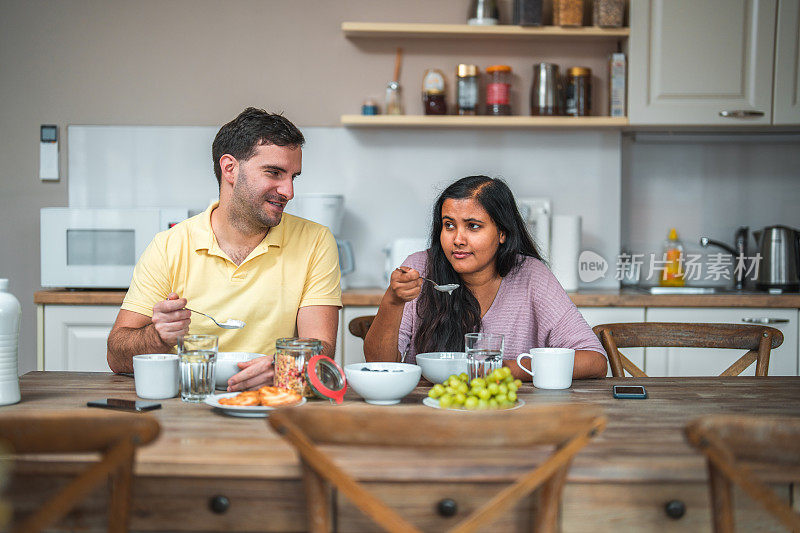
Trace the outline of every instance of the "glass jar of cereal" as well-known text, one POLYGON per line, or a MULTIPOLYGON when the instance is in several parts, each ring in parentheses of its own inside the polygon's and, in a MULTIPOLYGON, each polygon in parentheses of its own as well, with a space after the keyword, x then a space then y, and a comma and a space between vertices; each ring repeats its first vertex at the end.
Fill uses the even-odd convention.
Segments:
POLYGON ((314 394, 307 381, 306 373, 308 361, 314 356, 322 353, 322 342, 316 339, 302 338, 280 338, 276 342, 274 385, 280 388, 286 389, 306 397, 312 397, 314 394))

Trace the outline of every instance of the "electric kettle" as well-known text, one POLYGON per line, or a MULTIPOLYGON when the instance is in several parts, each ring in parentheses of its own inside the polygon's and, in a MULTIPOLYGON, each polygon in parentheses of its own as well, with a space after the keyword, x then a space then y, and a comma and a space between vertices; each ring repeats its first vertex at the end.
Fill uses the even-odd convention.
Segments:
POLYGON ((757 287, 764 290, 777 289, 791 291, 797 291, 800 286, 800 280, 798 276, 800 261, 800 231, 785 226, 777 225, 768 227, 753 232, 761 258, 757 278, 757 287))

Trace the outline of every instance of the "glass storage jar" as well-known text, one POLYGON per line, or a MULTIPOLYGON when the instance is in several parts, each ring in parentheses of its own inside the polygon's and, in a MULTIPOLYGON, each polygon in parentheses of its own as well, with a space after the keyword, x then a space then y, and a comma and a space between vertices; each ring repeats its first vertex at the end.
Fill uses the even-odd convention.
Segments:
POLYGON ((567 26, 581 26, 583 23, 584 0, 553 0, 553 11, 554 25, 567 26))
POLYGON ((459 64, 457 68, 457 103, 459 115, 476 115, 478 111, 479 92, 478 79, 478 69, 476 65, 466 64, 459 64))
POLYGON ((624 15, 625 0, 594 0, 593 13, 593 25, 601 27, 621 27, 623 23, 624 15))
POLYGON ((423 106, 425 115, 447 115, 447 109, 445 91, 445 80, 444 75, 439 69, 428 69, 423 77, 422 90, 422 94, 423 106))
POLYGON ((591 116, 591 69, 584 67, 572 67, 567 70, 566 99, 566 115, 571 116, 591 116))
POLYGON ((307 381, 307 365, 311 358, 322 353, 322 342, 316 339, 304 338, 280 338, 276 342, 274 386, 286 389, 306 397, 313 397, 314 393, 307 381))
POLYGON ((486 90, 486 114, 498 116, 507 115, 511 115, 510 95, 510 91, 512 76, 512 70, 510 66, 506 65, 492 65, 486 69, 488 80, 486 90))

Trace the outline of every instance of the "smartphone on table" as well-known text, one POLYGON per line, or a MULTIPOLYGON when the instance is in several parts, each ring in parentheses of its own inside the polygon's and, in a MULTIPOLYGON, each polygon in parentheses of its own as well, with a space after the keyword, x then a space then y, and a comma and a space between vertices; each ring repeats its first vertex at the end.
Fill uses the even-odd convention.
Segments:
POLYGON ((157 402, 147 401, 107 398, 102 400, 90 401, 87 404, 88 407, 95 407, 140 412, 153 410, 161 408, 161 404, 157 402))
POLYGON ((613 385, 613 397, 619 399, 647 399, 647 392, 643 386, 635 385, 613 385))

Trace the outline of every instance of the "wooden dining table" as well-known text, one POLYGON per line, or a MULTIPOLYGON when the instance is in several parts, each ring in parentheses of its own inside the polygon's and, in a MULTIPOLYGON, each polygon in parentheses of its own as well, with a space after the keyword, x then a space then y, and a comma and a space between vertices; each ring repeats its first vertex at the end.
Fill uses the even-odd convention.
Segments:
MULTIPOLYGON (((704 458, 687 444, 682 428, 701 415, 731 413, 761 416, 800 416, 800 377, 686 378, 601 379, 574 381, 569 390, 537 390, 528 382, 518 391, 524 407, 568 403, 600 405, 608 419, 608 427, 577 455, 568 474, 560 512, 561 531, 711 531, 711 518, 704 458), (619 400, 612 397, 613 384, 639 384, 647 387, 647 400, 619 400)), ((137 453, 131 520, 132 531, 303 531, 308 527, 298 459, 293 449, 269 427, 264 418, 235 418, 205 404, 191 404, 175 398, 160 401, 162 408, 140 416, 154 416, 162 426, 160 438, 137 453)), ((334 459, 422 530, 444 530, 544 457, 550 450, 517 450, 502 454, 489 450, 465 453, 454 443, 452 450, 336 448, 334 459), (446 499, 456 502, 456 517, 442 515, 439 503, 446 499)), ((108 398, 136 399, 133 377, 107 373, 32 372, 20 377, 22 402, 0 408, 0 415, 11 411, 85 409, 87 401, 108 398)), ((4 496, 20 514, 32 509, 94 456, 20 456, 4 496)), ((62 522, 63 529, 103 529, 107 496, 101 489, 62 522)), ((758 469, 756 473, 784 499, 799 509, 800 464, 797 469, 758 469)), ((783 530, 771 517, 743 493, 736 492, 737 524, 741 530, 783 530)), ((367 531, 372 524, 342 495, 334 496, 336 531, 367 531)), ((495 531, 529 530, 532 500, 525 500, 491 527, 495 531)), ((430 388, 422 383, 398 405, 369 407, 390 416, 396 410, 420 405, 430 388)), ((349 390, 339 410, 364 403, 355 393, 349 390)), ((459 413, 468 424, 470 412, 459 413)))

